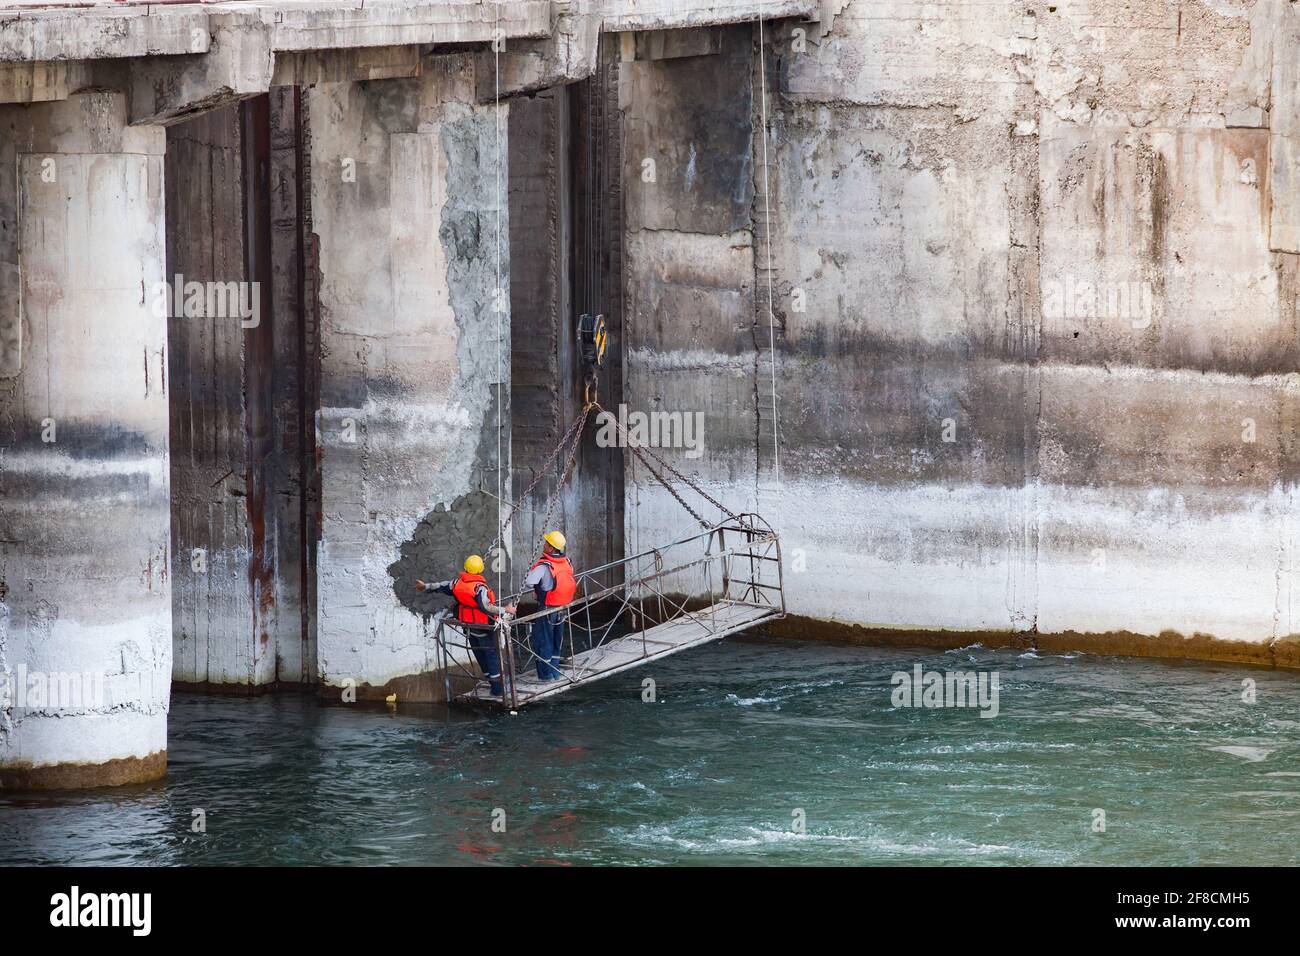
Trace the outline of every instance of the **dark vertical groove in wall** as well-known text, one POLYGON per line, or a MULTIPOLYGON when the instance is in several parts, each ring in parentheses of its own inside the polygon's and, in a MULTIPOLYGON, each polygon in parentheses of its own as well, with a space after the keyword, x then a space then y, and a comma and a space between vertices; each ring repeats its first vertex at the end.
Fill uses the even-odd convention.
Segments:
MULTIPOLYGON (((565 87, 568 98, 568 150, 562 161, 567 164, 569 181, 567 218, 571 225, 568 236, 570 269, 568 274, 570 311, 561 317, 560 339, 571 346, 567 354, 561 350, 561 361, 567 360, 569 372, 563 406, 566 410, 563 419, 570 419, 575 414, 582 387, 579 358, 574 354, 576 347, 574 331, 579 316, 591 305, 589 231, 588 209, 591 197, 591 169, 588 122, 590 81, 581 81, 565 87)), ((584 446, 580 454, 580 467, 587 454, 584 446)))
POLYGON ((306 349, 305 345, 306 325, 305 280, 303 208, 304 204, 303 173, 302 89, 295 86, 293 92, 295 191, 295 252, 296 280, 295 320, 297 325, 299 362, 297 419, 298 429, 297 453, 299 468, 299 490, 298 505, 299 527, 299 574, 301 602, 300 609, 300 641, 301 681, 308 684, 309 614, 305 597, 307 589, 307 558, 306 455, 305 390, 306 349))
MULTIPOLYGON (((562 316, 560 334, 569 351, 561 354, 562 361, 567 359, 567 371, 562 398, 563 420, 570 420, 580 409, 584 391, 584 373, 576 331, 579 317, 595 307, 596 296, 592 284, 593 259, 592 248, 594 241, 592 215, 596 173, 593 162, 592 79, 568 85, 569 101, 569 152, 566 158, 571 182, 569 220, 572 225, 570 232, 570 271, 569 275, 571 310, 562 316)), ((593 438, 590 430, 581 440, 573 481, 576 499, 580 502, 592 466, 593 438)), ((592 548, 588 528, 583 528, 581 548, 570 544, 570 551, 577 560, 594 564, 599 562, 598 553, 592 548)), ((576 510, 565 517, 570 521, 595 517, 576 510)), ((579 541, 579 536, 571 529, 567 531, 572 542, 579 541)))
POLYGON ((249 683, 256 683, 257 658, 269 642, 267 615, 274 607, 274 562, 267 538, 268 467, 273 451, 273 373, 274 369, 272 295, 273 283, 271 250, 270 97, 265 94, 244 101, 241 106, 246 280, 257 283, 258 323, 244 330, 244 380, 248 455, 246 481, 250 547, 248 574, 254 629, 249 683))
MULTIPOLYGON (((182 314, 169 317, 167 350, 173 559, 170 563, 172 583, 175 687, 242 681, 251 640, 242 579, 233 563, 247 544, 243 479, 247 466, 242 397, 241 342, 244 336, 237 319, 182 314), (208 556, 206 572, 191 567, 193 550, 200 549, 208 556)), ((165 175, 167 270, 168 282, 238 282, 244 278, 244 238, 239 106, 233 104, 168 128, 165 175)))
MULTIPOLYGON (((516 499, 535 476, 583 404, 583 370, 577 332, 578 317, 592 308, 605 313, 611 337, 608 365, 602 374, 598 396, 603 405, 615 407, 622 397, 621 272, 622 199, 617 95, 611 58, 603 55, 601 68, 591 80, 553 88, 511 101, 510 167, 512 451, 514 464, 512 490, 516 499)), ((538 524, 552 495, 559 495, 553 524, 565 530, 574 559, 589 566, 623 557, 623 462, 620 450, 597 447, 593 417, 579 449, 576 468, 567 485, 556 492, 564 461, 541 479, 533 499, 525 503, 513 529, 513 544, 530 558, 543 528, 538 524)))
MULTIPOLYGON (((511 409, 512 497, 516 500, 537 476, 549 451, 559 442, 564 415, 572 415, 562 403, 565 377, 562 373, 563 328, 571 311, 569 293, 567 142, 568 90, 561 86, 510 102, 509 127, 508 173, 511 321, 511 409), (519 149, 519 143, 530 143, 529 149, 519 149)), ((512 542, 519 551, 528 551, 537 534, 537 511, 554 491, 555 476, 543 475, 536 491, 513 523, 512 542)))
MULTIPOLYGON (((617 102, 617 64, 612 46, 601 43, 596 71, 589 79, 571 86, 571 153, 573 245, 573 311, 566 334, 572 347, 573 405, 575 415, 583 399, 583 369, 576 332, 578 315, 588 312, 604 314, 611 339, 606 364, 599 375, 597 396, 603 406, 615 412, 622 399, 622 377, 617 357, 622 350, 621 317, 621 242, 614 248, 622 227, 621 164, 617 102)), ((623 557, 623 454, 619 449, 598 447, 593 418, 583 439, 579 459, 578 517, 583 521, 584 556, 588 561, 609 562, 623 557)))
POLYGON ((321 493, 321 456, 316 425, 321 396, 321 365, 319 244, 314 229, 311 160, 312 134, 310 100, 303 96, 299 129, 302 140, 303 161, 301 169, 302 223, 304 238, 304 288, 301 292, 306 303, 303 371, 306 393, 302 409, 307 437, 306 459, 303 464, 305 504, 309 518, 302 530, 308 555, 304 573, 308 584, 303 596, 307 609, 310 672, 308 678, 311 683, 317 682, 318 625, 317 612, 318 579, 317 575, 319 544, 322 534, 321 493))
POLYGON ((306 106, 301 86, 293 90, 296 188, 295 202, 296 278, 296 313, 299 374, 297 378, 297 447, 299 482, 298 509, 299 524, 300 636, 301 683, 314 683, 316 668, 311 649, 315 579, 313 513, 310 503, 315 456, 314 398, 311 394, 310 382, 314 381, 318 358, 314 348, 315 337, 309 333, 308 325, 306 248, 309 169, 306 159, 306 106))

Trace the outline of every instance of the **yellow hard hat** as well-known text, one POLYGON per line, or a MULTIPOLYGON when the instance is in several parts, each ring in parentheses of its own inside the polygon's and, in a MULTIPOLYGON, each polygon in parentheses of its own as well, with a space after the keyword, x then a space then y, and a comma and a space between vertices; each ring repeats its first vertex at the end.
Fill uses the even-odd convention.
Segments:
POLYGON ((543 536, 545 541, 558 551, 564 551, 566 546, 566 539, 563 533, 557 530, 554 530, 547 533, 543 536))
POLYGON ((475 554, 468 557, 465 561, 463 567, 465 571, 471 574, 481 574, 484 568, 484 564, 483 560, 480 556, 475 554))

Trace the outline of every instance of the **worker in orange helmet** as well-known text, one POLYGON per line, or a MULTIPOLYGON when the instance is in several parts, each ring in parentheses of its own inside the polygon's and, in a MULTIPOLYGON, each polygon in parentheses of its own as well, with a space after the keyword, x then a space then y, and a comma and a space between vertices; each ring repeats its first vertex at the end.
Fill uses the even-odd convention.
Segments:
POLYGON ((417 590, 422 592, 432 590, 452 596, 457 601, 457 618, 466 633, 469 645, 483 673, 488 678, 491 694, 499 696, 503 693, 500 662, 494 630, 495 621, 503 615, 513 615, 517 609, 515 605, 497 606, 495 595, 483 575, 484 563, 480 555, 471 555, 464 561, 463 570, 455 579, 434 584, 419 580, 415 582, 417 590))
POLYGON ((550 612, 532 622, 531 638, 533 651, 537 658, 537 678, 547 682, 562 677, 559 667, 565 617, 564 607, 572 601, 577 590, 576 578, 571 564, 565 554, 566 540, 562 532, 553 529, 545 534, 542 555, 530 570, 525 582, 526 586, 532 587, 542 610, 550 612))

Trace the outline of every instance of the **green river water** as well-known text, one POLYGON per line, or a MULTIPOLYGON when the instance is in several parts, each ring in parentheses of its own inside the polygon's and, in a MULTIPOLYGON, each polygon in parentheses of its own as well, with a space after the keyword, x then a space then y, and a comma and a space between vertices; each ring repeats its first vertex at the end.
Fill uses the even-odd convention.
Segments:
POLYGON ((947 652, 838 646, 757 637, 721 642, 600 682, 514 717, 426 708, 394 711, 322 705, 307 697, 220 698, 176 695, 170 716, 170 776, 159 784, 85 793, 0 796, 0 864, 545 864, 1295 864, 1300 861, 1300 674, 1253 668, 968 648, 947 652), (891 674, 925 669, 997 671, 1000 713, 990 720, 974 709, 904 709, 891 706, 891 674), (657 702, 642 702, 642 679, 656 681, 657 702), (206 833, 191 832, 196 808, 206 814, 206 833), (1254 704, 1241 700, 1246 678, 1256 681, 1254 704), (1094 832, 1095 810, 1105 811, 1105 832, 1094 832))

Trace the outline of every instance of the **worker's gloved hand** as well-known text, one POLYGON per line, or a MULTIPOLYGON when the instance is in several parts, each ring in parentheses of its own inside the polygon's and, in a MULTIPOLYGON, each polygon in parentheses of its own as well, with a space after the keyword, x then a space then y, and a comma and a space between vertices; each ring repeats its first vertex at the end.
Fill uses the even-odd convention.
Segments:
POLYGON ((517 605, 513 604, 504 607, 505 612, 509 615, 514 616, 517 610, 517 605))
POLYGON ((427 586, 425 582, 421 580, 417 579, 415 582, 415 586, 417 591, 421 592, 425 591, 427 586))

